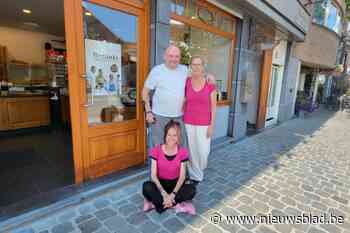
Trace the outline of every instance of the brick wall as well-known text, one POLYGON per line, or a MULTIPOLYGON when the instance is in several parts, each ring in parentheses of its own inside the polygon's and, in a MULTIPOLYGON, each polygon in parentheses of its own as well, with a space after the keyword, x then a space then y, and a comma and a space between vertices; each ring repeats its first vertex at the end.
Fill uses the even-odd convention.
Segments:
POLYGON ((330 68, 334 67, 336 61, 336 57, 337 49, 339 42, 339 37, 335 32, 331 31, 324 27, 312 23, 310 26, 310 29, 307 35, 304 43, 295 43, 293 50, 293 55, 301 60, 305 64, 316 64, 321 66, 319 67, 330 68))

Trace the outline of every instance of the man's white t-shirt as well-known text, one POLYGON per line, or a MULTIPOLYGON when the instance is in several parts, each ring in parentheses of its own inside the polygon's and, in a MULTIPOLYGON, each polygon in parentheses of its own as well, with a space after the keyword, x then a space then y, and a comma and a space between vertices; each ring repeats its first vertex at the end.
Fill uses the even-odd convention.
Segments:
POLYGON ((187 67, 183 65, 178 65, 176 69, 171 69, 167 68, 165 64, 161 64, 156 66, 152 69, 145 82, 145 87, 151 90, 155 90, 152 101, 152 112, 158 115, 168 117, 178 117, 183 115, 182 108, 185 93, 185 86, 188 73, 187 67))

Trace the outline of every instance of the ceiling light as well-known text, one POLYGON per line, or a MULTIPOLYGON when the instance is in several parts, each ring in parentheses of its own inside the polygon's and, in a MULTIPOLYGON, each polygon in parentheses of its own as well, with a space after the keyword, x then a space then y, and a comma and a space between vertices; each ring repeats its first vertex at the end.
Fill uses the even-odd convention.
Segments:
POLYGON ((31 14, 33 12, 31 10, 27 9, 22 9, 22 12, 26 14, 31 14))
POLYGON ((172 19, 170 19, 170 24, 177 25, 185 25, 183 23, 172 19))
POLYGON ((92 16, 92 13, 88 11, 86 11, 85 14, 87 16, 92 16))

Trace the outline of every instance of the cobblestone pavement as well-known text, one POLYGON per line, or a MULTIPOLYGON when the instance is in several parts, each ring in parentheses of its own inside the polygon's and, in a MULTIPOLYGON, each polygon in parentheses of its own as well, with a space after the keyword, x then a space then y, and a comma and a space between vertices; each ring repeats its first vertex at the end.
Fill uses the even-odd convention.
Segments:
POLYGON ((271 233, 276 232, 291 233, 350 233, 350 119, 345 117, 344 113, 332 113, 321 111, 302 119, 295 119, 259 134, 215 151, 210 156, 209 167, 206 171, 205 181, 199 185, 197 195, 194 201, 197 211, 197 216, 175 214, 172 209, 161 215, 153 211, 146 213, 142 212, 143 199, 140 191, 143 180, 85 202, 78 206, 53 214, 47 218, 39 220, 15 232, 25 233, 29 232, 42 233, 96 232, 101 233, 115 232, 119 233, 146 232, 154 233, 159 232, 191 232, 216 233, 220 232, 259 233, 271 233), (338 224, 229 224, 225 221, 215 225, 210 219, 214 212, 218 212, 221 216, 230 215, 242 216, 246 215, 267 216, 300 216, 304 214, 316 216, 320 216, 326 213, 345 217, 345 223, 338 224))

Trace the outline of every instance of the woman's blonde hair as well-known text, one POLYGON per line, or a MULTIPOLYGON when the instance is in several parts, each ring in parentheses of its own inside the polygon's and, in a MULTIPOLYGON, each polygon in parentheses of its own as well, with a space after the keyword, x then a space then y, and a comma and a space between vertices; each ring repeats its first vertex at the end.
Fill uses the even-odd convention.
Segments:
POLYGON ((194 56, 191 56, 190 60, 190 64, 192 64, 193 60, 198 59, 200 59, 203 67, 205 66, 205 63, 201 56, 197 55, 192 55, 194 56))

